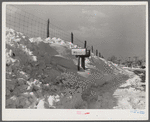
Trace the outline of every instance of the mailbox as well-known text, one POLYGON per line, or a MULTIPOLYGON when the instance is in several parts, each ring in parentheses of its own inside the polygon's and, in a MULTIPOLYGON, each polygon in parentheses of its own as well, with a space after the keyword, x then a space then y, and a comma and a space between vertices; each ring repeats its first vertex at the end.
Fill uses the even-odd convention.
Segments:
POLYGON ((90 55, 90 50, 84 49, 72 49, 72 55, 84 57, 89 57, 90 55))
POLYGON ((76 55, 81 56, 79 55, 83 56, 86 55, 86 49, 72 49, 72 55, 76 55))
POLYGON ((72 49, 72 55, 76 55, 74 56, 78 57, 78 67, 77 65, 78 69, 79 72, 80 69, 80 57, 81 59, 81 65, 85 71, 85 58, 90 56, 90 50, 88 50, 85 48, 83 49, 72 49))

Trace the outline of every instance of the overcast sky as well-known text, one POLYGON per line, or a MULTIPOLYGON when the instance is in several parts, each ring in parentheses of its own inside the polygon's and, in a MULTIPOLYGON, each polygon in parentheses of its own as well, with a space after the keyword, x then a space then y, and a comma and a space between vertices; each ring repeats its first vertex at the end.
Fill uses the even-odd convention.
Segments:
POLYGON ((146 28, 146 6, 136 5, 133 6, 129 5, 93 5, 73 5, 64 5, 66 6, 58 5, 60 6, 49 5, 45 6, 41 5, 26 5, 22 6, 17 6, 21 9, 37 16, 46 20, 49 18, 51 23, 61 28, 67 32, 73 32, 75 37, 76 37, 82 41, 86 40, 87 41, 87 45, 93 45, 95 50, 97 48, 106 59, 110 56, 114 55, 121 58, 137 56, 143 57, 145 56, 146 28))

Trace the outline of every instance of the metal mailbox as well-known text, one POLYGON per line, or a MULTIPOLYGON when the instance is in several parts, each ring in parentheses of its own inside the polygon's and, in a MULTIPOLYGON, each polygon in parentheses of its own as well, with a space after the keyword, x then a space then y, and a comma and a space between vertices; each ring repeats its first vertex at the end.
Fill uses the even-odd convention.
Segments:
POLYGON ((81 59, 81 65, 85 71, 85 58, 90 56, 90 50, 87 50, 86 48, 84 49, 72 49, 72 55, 76 55, 74 56, 78 57, 78 66, 77 67, 79 72, 80 68, 80 57, 81 59))
POLYGON ((86 49, 72 49, 72 55, 76 55, 81 56, 79 55, 83 56, 81 55, 86 55, 86 49))

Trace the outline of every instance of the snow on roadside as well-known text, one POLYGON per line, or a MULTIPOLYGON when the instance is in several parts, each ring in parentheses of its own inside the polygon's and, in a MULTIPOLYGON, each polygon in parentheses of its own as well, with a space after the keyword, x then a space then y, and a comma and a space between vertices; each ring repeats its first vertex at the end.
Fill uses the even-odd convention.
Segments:
POLYGON ((72 109, 99 108, 114 108, 115 104, 113 94, 118 87, 127 80, 131 76, 135 76, 132 73, 122 69, 115 66, 110 62, 108 62, 104 59, 98 57, 91 54, 91 56, 85 60, 86 64, 86 68, 90 68, 86 71, 77 72, 77 61, 76 57, 71 55, 71 48, 77 48, 77 45, 75 45, 70 42, 66 42, 58 38, 47 38, 43 41, 40 37, 36 38, 29 38, 21 33, 20 32, 16 32, 12 29, 7 28, 6 31, 6 94, 6 108, 33 108, 42 109, 67 108, 72 109), (108 99, 112 97, 113 99, 108 99))
MULTIPOLYGON (((73 99, 76 95, 78 90, 83 82, 83 81, 77 83, 78 80, 71 78, 76 76, 66 71, 72 69, 76 70, 77 68, 73 60, 72 62, 71 48, 76 48, 76 46, 71 43, 62 41, 64 40, 54 38, 50 39, 50 38, 43 40, 40 37, 36 38, 29 38, 21 33, 17 32, 12 29, 7 28, 6 31, 6 87, 7 85, 6 92, 6 108, 52 108, 48 101, 48 96, 57 96, 57 95, 61 96, 61 102, 55 101, 54 103, 58 106, 55 108, 66 106, 67 108, 66 99, 68 102, 73 99), (69 79, 68 77, 62 74, 65 74, 69 76, 69 79), (74 85, 72 89, 69 88, 74 85), (57 105, 55 102, 58 102, 57 105)), ((83 106, 77 105, 72 103, 70 106, 71 108, 75 108, 76 106, 81 107, 83 106)), ((76 97, 81 98, 81 92, 79 96, 79 93, 76 97)), ((75 100, 76 102, 79 102, 75 100)), ((84 78, 79 78, 82 79, 84 78)))

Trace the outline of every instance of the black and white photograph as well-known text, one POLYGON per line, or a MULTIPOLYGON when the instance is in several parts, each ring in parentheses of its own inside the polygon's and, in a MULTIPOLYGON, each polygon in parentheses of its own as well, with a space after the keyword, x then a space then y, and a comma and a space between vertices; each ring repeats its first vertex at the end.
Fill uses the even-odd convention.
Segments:
POLYGON ((2 119, 7 120, 81 120, 147 120, 149 115, 148 110, 148 102, 149 98, 148 93, 148 79, 149 75, 148 70, 148 2, 62 2, 38 2, 3 2, 2 5, 2 87, 2 119))

